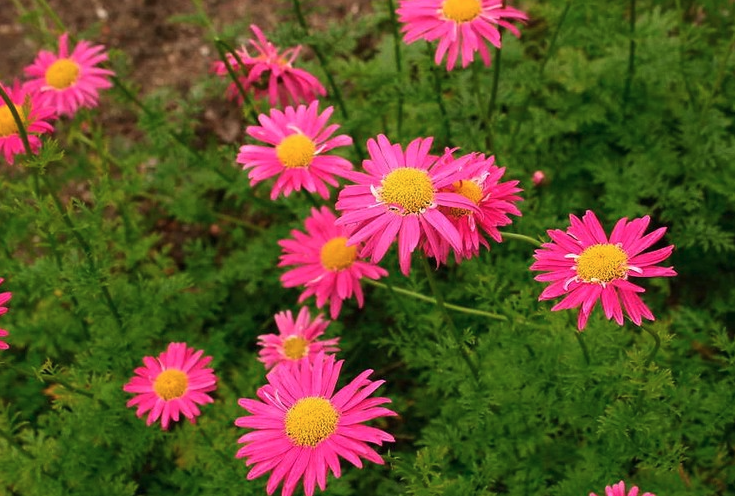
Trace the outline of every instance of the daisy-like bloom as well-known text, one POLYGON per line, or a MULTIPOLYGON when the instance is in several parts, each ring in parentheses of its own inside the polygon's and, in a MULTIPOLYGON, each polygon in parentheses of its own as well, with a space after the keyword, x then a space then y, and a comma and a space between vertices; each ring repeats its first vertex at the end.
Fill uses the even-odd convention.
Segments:
POLYGON ((304 358, 314 358, 319 352, 334 353, 339 351, 337 345, 340 338, 334 338, 321 341, 317 340, 329 325, 329 321, 323 319, 322 315, 317 315, 312 322, 308 307, 302 307, 295 321, 291 311, 279 312, 274 318, 280 334, 267 334, 258 336, 258 344, 262 347, 259 353, 259 360, 265 364, 267 370, 281 363, 298 361, 304 358))
MULTIPOLYGON (((625 485, 624 481, 620 481, 619 483, 612 486, 606 486, 605 491, 605 496, 638 496, 639 490, 636 486, 632 487, 629 492, 626 492, 625 485)), ((646 492, 641 496, 656 496, 652 493, 646 492)), ((590 493, 590 496, 597 496, 596 493, 590 493)))
POLYGON ((243 170, 250 169, 248 176, 251 180, 251 186, 271 177, 278 176, 271 192, 270 199, 275 200, 281 192, 286 198, 293 191, 300 191, 302 187, 309 192, 317 193, 325 199, 329 198, 329 191, 326 184, 336 187, 338 183, 334 176, 345 177, 352 169, 352 164, 345 158, 333 155, 324 155, 330 150, 352 144, 352 138, 346 135, 331 136, 341 126, 334 124, 325 126, 333 111, 333 107, 329 107, 320 114, 318 110, 319 101, 314 101, 309 106, 287 107, 283 110, 271 109, 270 115, 259 114, 260 126, 248 126, 246 130, 248 135, 271 146, 251 145, 241 146, 236 161, 243 165, 243 170))
POLYGON ((474 213, 479 211, 475 202, 458 193, 443 190, 455 182, 466 178, 464 168, 470 160, 469 155, 454 161, 455 168, 438 168, 439 157, 428 153, 434 138, 417 138, 409 144, 404 152, 399 144, 391 144, 383 134, 376 139, 370 139, 367 144, 370 159, 364 160, 363 167, 367 173, 352 173, 350 178, 358 184, 346 186, 340 193, 336 208, 344 213, 336 222, 353 229, 347 244, 351 246, 364 242, 360 257, 370 256, 373 263, 380 261, 396 238, 398 239, 398 254, 401 271, 406 275, 410 273, 411 254, 424 238, 429 245, 432 253, 439 253, 442 237, 457 251, 462 251, 462 238, 456 227, 452 224, 440 207, 466 209, 474 213))
POLYGON ((623 325, 623 310, 635 324, 641 325, 642 319, 654 320, 654 316, 637 294, 645 292, 644 288, 630 282, 628 277, 668 277, 677 275, 672 267, 660 267, 655 265, 671 255, 674 245, 645 253, 642 253, 663 237, 666 231, 664 226, 644 236, 643 234, 650 222, 649 216, 628 221, 626 217, 619 220, 608 238, 594 213, 588 210, 581 220, 570 214, 571 225, 566 232, 557 229, 546 231, 553 242, 543 244, 541 249, 535 251, 536 262, 531 266, 531 270, 547 272, 534 277, 537 281, 552 282, 540 295, 539 300, 551 299, 566 295, 564 299, 552 307, 552 311, 581 307, 578 318, 578 330, 583 330, 596 303, 600 299, 607 320, 614 318, 619 325, 623 325))
POLYGON ((435 55, 435 62, 438 66, 447 54, 447 70, 453 70, 461 51, 462 67, 467 67, 474 59, 474 53, 478 51, 485 65, 490 65, 490 53, 486 41, 501 49, 501 34, 496 26, 501 26, 506 28, 518 38, 521 32, 509 21, 524 21, 528 18, 526 14, 511 7, 503 7, 501 0, 399 0, 398 21, 403 23, 404 40, 408 45, 420 39, 429 41, 440 40, 435 55))
POLYGON ((347 246, 349 231, 343 226, 336 226, 336 217, 327 206, 318 210, 312 208, 310 217, 305 220, 306 233, 295 230, 290 231, 293 239, 280 240, 279 244, 283 249, 278 267, 297 266, 280 277, 284 287, 306 286, 298 300, 300 304, 312 295, 316 295, 316 304, 320 309, 329 301, 331 319, 337 319, 344 300, 354 295, 361 309, 363 305, 364 297, 359 281, 363 277, 375 280, 387 276, 387 271, 377 265, 358 259, 358 253, 361 247, 357 245, 347 246))
MULTIPOLYGON (((510 214, 520 216, 522 212, 516 207, 515 202, 522 201, 521 197, 515 194, 523 190, 517 187, 518 180, 500 182, 506 169, 497 167, 492 156, 486 158, 483 154, 471 153, 469 162, 465 167, 469 173, 465 179, 458 180, 444 189, 447 191, 456 192, 477 204, 478 212, 465 209, 441 207, 444 212, 459 231, 462 241, 462 251, 455 250, 455 258, 457 262, 477 256, 481 245, 489 249, 488 243, 483 234, 484 232, 496 242, 503 242, 498 227, 511 224, 510 214)), ((432 253, 429 244, 423 245, 428 255, 436 258, 438 262, 445 263, 451 246, 446 240, 440 239, 440 253, 432 253)), ((456 168, 456 160, 450 157, 439 165, 439 170, 456 168)))
POLYGON ((134 377, 123 387, 124 391, 137 395, 126 403, 128 407, 138 406, 136 415, 140 418, 148 411, 147 423, 149 426, 160 418, 162 429, 167 430, 171 421, 178 422, 181 412, 193 424, 201 412, 197 406, 214 402, 207 393, 216 390, 216 378, 212 369, 206 367, 212 360, 212 356, 202 357, 203 351, 187 347, 186 343, 170 343, 165 351, 160 353, 158 358, 148 356, 143 358, 144 367, 136 368, 134 377))
MULTIPOLYGON (((13 86, 0 85, 12 102, 24 125, 32 153, 37 153, 42 144, 39 135, 53 131, 53 126, 47 121, 54 118, 54 109, 43 105, 39 96, 27 90, 25 85, 21 86, 16 80, 13 86)), ((5 104, 4 100, 0 99, 0 151, 9 165, 13 165, 15 156, 26 152, 18 127, 9 107, 5 104)))
POLYGON ((251 414, 237 419, 234 425, 255 430, 242 436, 237 442, 245 444, 238 450, 236 458, 246 458, 246 465, 253 466, 247 476, 250 481, 272 470, 266 489, 268 496, 272 494, 283 480, 282 496, 291 496, 302 479, 305 495, 312 496, 316 485, 324 491, 329 469, 338 479, 341 475, 339 456, 362 469, 362 458, 383 465, 383 459, 367 443, 381 445, 384 441, 393 442, 394 438, 383 430, 363 425, 364 421, 397 414, 381 405, 391 402, 389 398, 369 396, 385 382, 367 379, 373 371, 367 369, 346 386, 334 393, 343 361, 335 361, 334 355, 324 356, 321 352, 313 361, 302 360, 293 364, 276 367, 266 376, 268 383, 257 391, 258 400, 241 398, 237 403, 251 414))
MULTIPOLYGON (((257 100, 267 97, 270 106, 296 104, 300 102, 308 103, 326 94, 326 90, 316 77, 304 70, 292 67, 302 47, 298 46, 287 49, 281 54, 256 25, 250 25, 256 39, 248 40, 256 55, 251 55, 245 46, 235 51, 245 67, 241 67, 237 60, 231 53, 227 53, 227 60, 235 73, 241 72, 247 75, 238 77, 245 91, 253 90, 257 100)), ((234 82, 228 86, 227 95, 229 99, 237 99, 241 105, 243 98, 234 82)), ((225 62, 218 61, 213 64, 213 72, 222 77, 229 77, 225 62)))
POLYGON ((73 116, 81 107, 92 108, 98 106, 99 90, 112 87, 109 77, 114 75, 113 71, 96 67, 109 58, 103 45, 93 45, 86 41, 79 41, 75 48, 70 52, 67 32, 60 36, 58 44, 58 55, 44 50, 40 51, 33 64, 25 68, 25 73, 30 79, 26 84, 30 90, 39 94, 43 104, 51 106, 58 115, 73 116))
MULTIPOLYGON (((12 298, 12 293, 8 292, 0 293, 0 316, 8 312, 8 308, 4 305, 12 298)), ((9 348, 8 344, 0 339, 0 349, 4 350, 9 348)), ((8 336, 8 332, 5 330, 0 328, 0 338, 8 336)), ((0 278, 0 285, 4 282, 4 278, 0 278)))

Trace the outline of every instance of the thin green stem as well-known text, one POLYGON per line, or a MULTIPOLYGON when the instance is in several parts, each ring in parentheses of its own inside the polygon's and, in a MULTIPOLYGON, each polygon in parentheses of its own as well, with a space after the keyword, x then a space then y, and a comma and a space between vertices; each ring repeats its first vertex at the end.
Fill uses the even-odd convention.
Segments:
POLYGON ((488 153, 492 151, 494 144, 493 135, 492 120, 496 105, 499 82, 501 70, 501 56, 502 52, 497 46, 494 50, 495 54, 493 61, 493 76, 490 99, 484 121, 485 125, 485 146, 488 153))
POLYGON ((395 10, 395 5, 393 0, 387 0, 391 25, 393 38, 393 44, 398 83, 397 88, 397 113, 396 117, 397 121, 397 136, 400 141, 402 136, 403 126, 404 110, 403 73, 402 64, 401 45, 398 22, 395 10))
POLYGON ((634 36, 635 36, 636 14, 636 0, 630 0, 630 24, 629 26, 630 34, 628 66, 623 96, 623 107, 627 108, 630 93, 635 71, 635 58, 636 44, 634 36))
POLYGON ((654 346, 650 353, 645 362, 646 368, 652 362, 660 348, 661 342, 660 338, 657 333, 653 332, 649 328, 645 327, 641 327, 641 329, 648 333, 653 337, 655 342, 654 346))
POLYGON ((590 366, 590 357, 588 349, 583 337, 581 331, 576 331, 575 329, 574 333, 577 340, 582 351, 586 364, 590 366))
POLYGON ((67 30, 63 22, 51 6, 47 2, 46 0, 36 0, 37 3, 41 5, 42 8, 51 19, 58 29, 63 32, 66 32, 67 30))
POLYGON ((437 105, 439 109, 442 120, 443 134, 444 141, 443 145, 447 146, 452 142, 451 127, 446 107, 444 103, 442 90, 441 77, 439 73, 439 67, 434 64, 434 56, 431 50, 431 46, 427 41, 426 50, 428 56, 431 61, 431 69, 434 87, 434 94, 437 105))
POLYGON ((22 456, 31 461, 34 461, 35 459, 17 440, 17 439, 4 429, 0 429, 0 436, 6 440, 10 446, 14 447, 22 456))
POLYGON ((192 2, 199 15, 203 21, 212 36, 212 37, 216 37, 217 32, 213 23, 207 12, 202 0, 192 0, 192 2))
POLYGON ((538 240, 528 236, 516 233, 508 232, 501 232, 502 237, 508 239, 513 239, 523 241, 531 244, 536 247, 542 247, 542 242, 538 240))
POLYGON ((235 84, 241 96, 251 118, 254 122, 258 122, 258 115, 251 100, 249 95, 244 88, 240 80, 234 70, 225 52, 230 53, 238 64, 238 67, 243 68, 245 66, 238 53, 231 47, 219 38, 215 38, 214 43, 221 59, 225 65, 227 71, 234 84, 235 84))
POLYGON ((22 117, 20 115, 14 103, 1 84, 0 85, 0 96, 10 112, 15 123, 23 143, 26 154, 31 155, 32 151, 31 147, 22 117))
POLYGON ((735 47, 735 28, 733 28, 733 32, 729 43, 720 63, 713 87, 702 107, 702 111, 700 117, 700 128, 702 128, 708 112, 724 80, 727 70, 727 65, 735 47))

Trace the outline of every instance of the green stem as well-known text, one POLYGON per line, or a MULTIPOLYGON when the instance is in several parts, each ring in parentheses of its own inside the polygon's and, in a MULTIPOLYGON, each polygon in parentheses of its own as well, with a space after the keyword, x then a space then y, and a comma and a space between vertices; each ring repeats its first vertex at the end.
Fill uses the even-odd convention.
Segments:
POLYGON ((216 30, 212 21, 206 11, 206 9, 202 1, 203 0, 191 0, 194 6, 210 33, 212 37, 216 37, 216 30))
POLYGON ((726 51, 721 60, 712 90, 707 97, 703 106, 700 118, 700 128, 702 128, 708 111, 724 80, 727 70, 727 64, 732 53, 735 48, 735 28, 733 28, 733 32, 726 51))
POLYGON ((501 68, 501 57, 502 51, 497 47, 494 49, 495 55, 493 62, 493 76, 490 99, 488 104, 488 108, 484 118, 486 140, 485 141, 486 152, 490 153, 493 148, 494 143, 493 138, 492 118, 495 110, 499 83, 501 68))
MULTIPOLYGON (((361 281, 373 286, 411 297, 415 299, 437 305, 437 300, 428 296, 406 289, 383 283, 367 278, 363 278, 361 281)), ((480 316, 495 320, 504 321, 509 320, 505 316, 493 313, 444 302, 444 306, 448 309, 467 314, 480 316)))
POLYGON ((258 122, 258 114, 255 109, 250 97, 242 85, 227 57, 225 52, 231 53, 240 68, 244 68, 245 65, 236 51, 222 40, 218 38, 215 38, 214 43, 221 59, 225 65, 227 71, 230 77, 236 86, 240 94, 253 122, 258 122))
POLYGON ((445 104, 443 98, 441 80, 439 72, 439 66, 434 65, 434 56, 431 50, 431 46, 427 41, 426 50, 431 62, 431 71, 433 79, 435 100, 439 109, 442 120, 442 124, 444 137, 444 141, 443 145, 447 146, 452 142, 451 127, 445 104))
POLYGON ((656 355, 660 347, 661 343, 660 337, 655 333, 646 327, 641 327, 641 329, 648 333, 653 337, 655 341, 654 346, 650 353, 645 362, 646 368, 652 362, 656 355))
POLYGON ((460 350, 462 356, 475 379, 479 382, 479 371, 469 355, 460 334, 446 308, 444 302, 443 296, 437 284, 430 266, 426 257, 421 257, 424 268, 431 290, 435 297, 437 306, 442 314, 447 325, 450 329, 452 335, 456 343, 460 350))
POLYGON ((23 120, 18 112, 14 103, 1 84, 0 85, 0 96, 9 110, 15 123, 23 143, 26 154, 29 155, 33 152, 30 144, 23 120))
POLYGON ((400 141, 402 136, 404 112, 404 89, 402 84, 403 76, 400 35, 395 8, 394 0, 387 0, 391 25, 393 37, 393 44, 398 83, 397 88, 397 95, 398 99, 397 104, 397 136, 400 141))
POLYGON ((0 435, 7 441, 9 445, 15 448, 22 456, 31 461, 35 461, 35 458, 24 448, 22 446, 10 433, 5 431, 5 429, 0 429, 0 435))
POLYGON ((41 5, 42 9, 46 12, 59 30, 63 32, 67 32, 68 31, 65 26, 63 22, 51 6, 47 2, 46 0, 36 0, 37 3, 41 5))
POLYGON ((574 330, 575 336, 578 342, 583 354, 586 364, 590 366, 590 357, 589 352, 583 337, 582 336, 582 332, 574 330))
POLYGON ((627 74, 625 84, 623 96, 623 108, 627 107, 635 71, 635 57, 636 43, 634 37, 635 33, 636 15, 636 0, 630 0, 630 23, 629 27, 631 39, 629 45, 629 53, 627 74))
POLYGON ((523 241, 531 244, 536 247, 542 247, 542 242, 531 237, 524 235, 516 233, 508 232, 501 232, 502 238, 513 239, 523 241))

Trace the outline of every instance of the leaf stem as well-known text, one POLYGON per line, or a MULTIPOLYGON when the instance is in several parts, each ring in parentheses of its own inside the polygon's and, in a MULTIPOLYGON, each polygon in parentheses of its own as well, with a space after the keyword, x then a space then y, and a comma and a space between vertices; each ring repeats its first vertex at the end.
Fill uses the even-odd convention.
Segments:
POLYGON ((244 68, 245 66, 238 53, 231 47, 219 38, 215 38, 214 43, 220 57, 223 62, 230 77, 236 86, 241 96, 251 118, 254 122, 258 123, 258 115, 248 94, 245 90, 240 80, 237 76, 225 52, 231 53, 240 68, 244 68))
POLYGON ((21 117, 14 103, 1 84, 0 85, 0 96, 10 112, 15 123, 23 143, 26 154, 31 155, 32 151, 25 126, 21 117))
POLYGON ((493 76, 490 99, 484 121, 485 127, 485 142, 486 152, 490 153, 493 148, 494 143, 493 138, 492 119, 496 105, 497 96, 501 69, 501 56, 502 52, 497 46, 494 50, 495 54, 493 61, 493 76))
POLYGON ((431 45, 427 42, 426 47, 426 51, 431 61, 431 71, 433 79, 435 99, 441 115, 444 138, 444 145, 447 146, 452 142, 451 127, 446 107, 443 100, 441 79, 439 73, 439 66, 434 64, 434 57, 431 51, 431 45))
POLYGON ((538 240, 528 236, 516 233, 508 232, 501 232, 502 238, 513 239, 523 241, 533 245, 533 246, 538 247, 542 247, 542 242, 538 240))
POLYGON ((644 365, 647 367, 652 362, 660 348, 661 342, 660 338, 657 333, 653 332, 647 327, 641 326, 641 329, 648 333, 653 337, 655 342, 654 346, 646 360, 644 365))
POLYGON ((397 136, 399 140, 402 138, 404 111, 404 89, 402 84, 403 78, 401 47, 399 29, 396 14, 394 0, 387 0, 393 37, 393 44, 398 83, 397 88, 397 94, 398 98, 397 105, 397 136))
POLYGON ((590 357, 588 349, 583 337, 582 336, 582 332, 575 330, 574 333, 580 347, 586 363, 589 367, 590 363, 590 357))

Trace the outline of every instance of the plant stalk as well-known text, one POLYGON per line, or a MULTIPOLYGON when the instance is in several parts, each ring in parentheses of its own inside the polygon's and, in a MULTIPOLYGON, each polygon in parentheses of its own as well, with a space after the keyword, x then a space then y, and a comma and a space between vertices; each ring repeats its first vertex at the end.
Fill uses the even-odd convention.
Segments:
POLYGON ((441 115, 444 140, 443 145, 447 146, 452 142, 451 127, 446 107, 443 100, 441 79, 439 73, 439 67, 434 64, 434 58, 432 54, 430 45, 427 41, 426 50, 432 65, 430 70, 432 74, 434 87, 434 96, 441 115))

